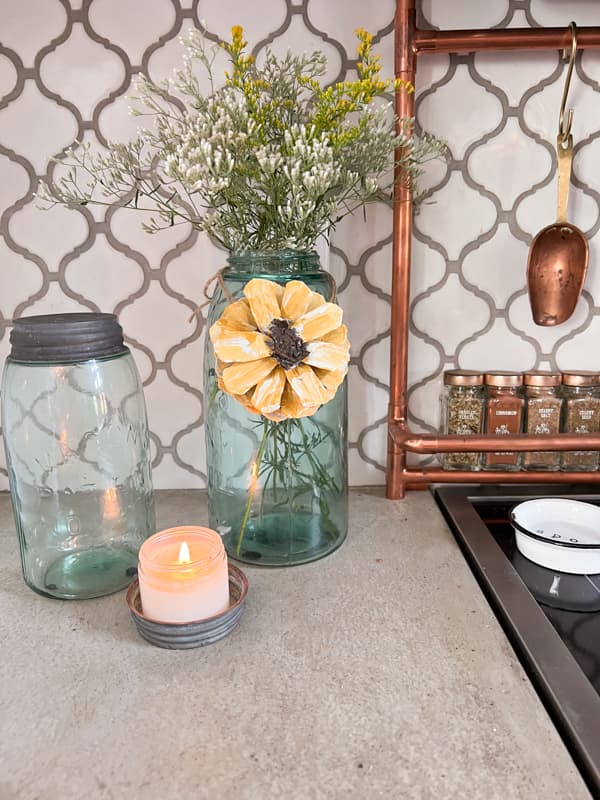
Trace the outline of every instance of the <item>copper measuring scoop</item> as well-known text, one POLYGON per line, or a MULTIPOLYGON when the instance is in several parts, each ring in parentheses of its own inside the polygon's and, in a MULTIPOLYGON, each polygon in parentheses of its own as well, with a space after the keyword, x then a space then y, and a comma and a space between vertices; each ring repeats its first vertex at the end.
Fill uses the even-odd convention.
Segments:
POLYGON ((557 141, 558 169, 558 197, 556 222, 541 230, 532 241, 529 254, 527 272, 528 290, 533 318, 536 324, 542 326, 554 326, 565 322, 573 313, 583 286, 588 265, 589 251, 588 241, 582 231, 567 221, 567 210, 573 151, 573 138, 571 132, 573 109, 569 110, 566 130, 564 126, 564 113, 577 47, 575 22, 571 22, 572 45, 570 62, 562 100, 557 141))

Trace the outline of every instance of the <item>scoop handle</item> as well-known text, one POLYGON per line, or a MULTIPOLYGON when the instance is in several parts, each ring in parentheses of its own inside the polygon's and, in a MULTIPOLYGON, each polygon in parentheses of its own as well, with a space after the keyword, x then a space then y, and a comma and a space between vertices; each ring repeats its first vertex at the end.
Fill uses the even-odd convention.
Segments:
POLYGON ((570 134, 563 142, 559 136, 557 140, 558 170, 558 187, 557 220, 558 223, 567 222, 567 211, 573 152, 573 138, 570 134))

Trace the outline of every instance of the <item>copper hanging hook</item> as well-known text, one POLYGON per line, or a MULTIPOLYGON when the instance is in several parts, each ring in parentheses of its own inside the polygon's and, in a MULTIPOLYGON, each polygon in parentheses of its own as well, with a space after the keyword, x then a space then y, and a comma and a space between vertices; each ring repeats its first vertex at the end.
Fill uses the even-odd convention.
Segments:
MULTIPOLYGON (((577 28, 576 24, 573 20, 569 26, 571 33, 571 50, 569 64, 564 88, 562 98, 560 111, 558 133, 558 143, 563 146, 571 134, 573 119, 574 109, 570 108, 568 112, 566 130, 564 126, 564 121, 565 109, 574 65, 577 51, 577 28)), ((567 58, 567 48, 563 48, 563 57, 567 58)))

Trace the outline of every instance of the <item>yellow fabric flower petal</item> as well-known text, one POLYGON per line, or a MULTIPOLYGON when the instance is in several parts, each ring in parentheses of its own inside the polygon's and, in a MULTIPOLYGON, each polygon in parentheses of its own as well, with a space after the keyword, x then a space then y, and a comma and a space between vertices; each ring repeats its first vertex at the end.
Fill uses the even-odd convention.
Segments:
POLYGON ((314 341, 309 343, 307 347, 309 354, 304 360, 305 364, 327 370, 337 370, 346 366, 349 358, 349 351, 348 346, 329 343, 322 341, 314 341))
POLYGON ((284 291, 284 287, 272 281, 264 279, 253 279, 244 287, 244 293, 249 303, 250 308, 257 327, 261 331, 266 332, 273 319, 281 318, 281 301, 284 291))
POLYGON ((256 326, 248 302, 245 297, 226 306, 218 322, 223 326, 243 330, 256 330, 256 326))
POLYGON ((272 357, 243 363, 232 364, 224 369, 222 375, 222 382, 226 392, 237 395, 244 394, 268 376, 277 366, 277 362, 272 357))
POLYGON ((302 316, 295 322, 294 327, 303 340, 308 343, 320 338, 324 336, 337 328, 341 325, 343 313, 341 308, 337 305, 332 303, 323 303, 302 316))
POLYGON ((286 377, 284 371, 280 366, 271 372, 267 377, 257 384, 252 396, 252 404, 261 414, 267 414, 275 412, 280 408, 282 395, 284 389, 286 384, 286 377))
POLYGON ((232 363, 237 362, 244 363, 271 356, 271 350, 264 335, 257 331, 246 331, 225 327, 218 321, 210 328, 210 336, 217 358, 224 362, 232 363))
POLYGON ((291 369, 286 371, 286 377, 293 391, 300 401, 303 407, 311 405, 321 405, 327 397, 327 393, 312 369, 309 365, 301 364, 291 369))
POLYGON ((283 318, 294 322, 308 311, 313 293, 307 285, 302 281, 293 280, 286 284, 281 303, 281 309, 283 318))
POLYGON ((324 305, 326 302, 323 296, 317 292, 313 292, 306 312, 311 311, 320 306, 324 305))

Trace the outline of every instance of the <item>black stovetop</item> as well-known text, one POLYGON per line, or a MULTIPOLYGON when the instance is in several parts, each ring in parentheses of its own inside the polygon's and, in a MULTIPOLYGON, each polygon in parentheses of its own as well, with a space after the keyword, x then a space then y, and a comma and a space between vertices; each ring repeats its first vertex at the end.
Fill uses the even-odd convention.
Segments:
POLYGON ((600 797, 600 612, 567 611, 538 602, 523 581, 513 563, 516 548, 513 530, 508 521, 508 514, 515 504, 534 497, 571 497, 600 505, 599 487, 555 486, 437 486, 434 494, 463 552, 516 652, 595 797, 600 797))

